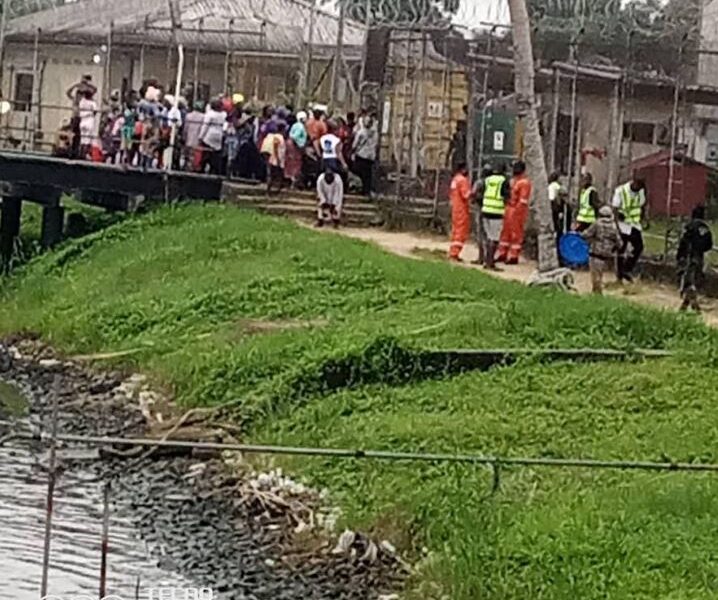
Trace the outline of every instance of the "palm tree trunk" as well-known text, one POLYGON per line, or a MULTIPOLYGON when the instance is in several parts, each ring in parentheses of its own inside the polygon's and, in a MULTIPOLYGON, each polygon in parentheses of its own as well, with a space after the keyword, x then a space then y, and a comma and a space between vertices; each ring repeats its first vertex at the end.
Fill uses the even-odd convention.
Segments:
POLYGON ((508 0, 513 32, 515 71, 515 89, 519 115, 524 123, 524 142, 527 167, 533 182, 533 208, 538 227, 538 268, 541 273, 559 268, 551 208, 548 197, 548 180, 536 106, 534 83, 534 63, 529 16, 525 0, 508 0))

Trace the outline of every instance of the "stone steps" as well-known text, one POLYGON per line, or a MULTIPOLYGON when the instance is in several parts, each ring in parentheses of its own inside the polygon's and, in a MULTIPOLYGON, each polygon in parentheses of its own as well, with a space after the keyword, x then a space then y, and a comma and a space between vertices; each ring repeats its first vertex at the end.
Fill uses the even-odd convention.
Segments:
MULTIPOLYGON (((222 195, 222 201, 242 208, 258 210, 263 213, 311 221, 317 220, 317 203, 315 194, 308 191, 286 190, 277 195, 268 197, 264 186, 255 186, 227 181, 223 186, 222 195)), ((342 222, 347 225, 356 226, 376 226, 382 223, 381 213, 376 205, 367 201, 364 197, 350 195, 345 197, 342 222)))
MULTIPOLYGON (((309 221, 315 221, 317 217, 316 205, 308 206, 303 206, 295 204, 255 204, 250 208, 254 208, 266 214, 289 217, 309 221)), ((379 224, 377 215, 373 212, 370 213, 348 209, 343 211, 342 218, 342 224, 359 227, 377 226, 379 224)))

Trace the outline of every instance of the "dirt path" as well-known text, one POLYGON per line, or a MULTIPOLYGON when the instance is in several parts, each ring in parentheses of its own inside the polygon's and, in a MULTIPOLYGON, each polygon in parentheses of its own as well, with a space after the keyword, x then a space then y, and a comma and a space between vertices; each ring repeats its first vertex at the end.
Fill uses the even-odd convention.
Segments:
MULTIPOLYGON (((447 240, 440 236, 427 233, 403 232, 396 232, 374 229, 345 228, 337 231, 342 235, 374 243, 392 253, 409 258, 417 259, 440 258, 446 255, 448 244, 447 240)), ((645 282, 621 287, 610 274, 607 280, 607 295, 637 303, 675 311, 680 304, 680 298, 676 289, 665 285, 645 282)), ((515 266, 504 266, 502 272, 484 272, 501 279, 525 282, 536 269, 536 263, 531 260, 515 266)), ((705 300, 700 301, 704 309, 702 315, 707 324, 718 327, 718 307, 715 300, 705 300)), ((462 256, 466 262, 456 266, 460 268, 480 269, 481 267, 470 263, 478 257, 478 251, 475 245, 468 244, 462 256)), ((589 272, 575 272, 576 286, 579 294, 589 294, 591 288, 589 272)))

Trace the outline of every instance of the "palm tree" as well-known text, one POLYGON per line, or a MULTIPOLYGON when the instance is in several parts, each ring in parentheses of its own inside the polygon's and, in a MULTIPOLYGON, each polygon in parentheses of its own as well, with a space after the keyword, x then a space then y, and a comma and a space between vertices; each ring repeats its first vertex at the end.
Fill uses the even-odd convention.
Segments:
POLYGON ((525 146, 526 162, 534 184, 534 204, 538 225, 538 272, 552 271, 558 268, 558 263, 551 209, 548 198, 548 179, 538 119, 534 86, 534 62, 531 35, 531 28, 526 0, 509 0, 509 4, 513 33, 515 72, 515 88, 519 114, 525 125, 525 146))
POLYGON ((556 19, 574 19, 577 17, 584 16, 588 18, 599 16, 608 16, 621 14, 621 0, 528 0, 528 5, 527 7, 531 14, 535 14, 544 17, 556 19))

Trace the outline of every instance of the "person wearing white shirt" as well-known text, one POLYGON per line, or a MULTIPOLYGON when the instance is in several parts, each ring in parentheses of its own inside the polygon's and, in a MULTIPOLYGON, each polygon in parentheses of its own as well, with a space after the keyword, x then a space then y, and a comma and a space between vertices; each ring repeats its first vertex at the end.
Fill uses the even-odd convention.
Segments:
POLYGON ((556 172, 552 172, 549 176, 548 196, 551 206, 555 232, 558 240, 568 229, 568 224, 570 220, 569 212, 569 208, 566 203, 566 193, 560 182, 560 175, 556 172))
POLYGON ((317 227, 322 227, 325 222, 332 222, 334 227, 338 227, 341 217, 343 203, 344 187, 341 177, 330 169, 326 169, 324 173, 320 175, 317 181, 318 209, 318 214, 317 227))
POLYGON ((322 135, 319 141, 319 145, 322 153, 322 165, 324 170, 330 169, 344 178, 347 168, 343 155, 341 139, 336 135, 338 128, 336 122, 330 121, 328 124, 328 133, 322 135))
POLYGON ((612 202, 612 206, 615 212, 623 242, 623 246, 619 255, 618 264, 618 278, 629 282, 633 280, 633 271, 640 258, 644 248, 641 222, 645 215, 646 203, 646 186, 643 180, 635 176, 630 181, 622 184, 616 188, 612 202), (631 253, 627 254, 629 243, 631 247, 631 253))
POLYGON ((222 109, 222 105, 221 100, 215 99, 210 104, 204 116, 199 135, 199 139, 203 153, 202 165, 200 170, 202 173, 208 163, 210 167, 210 173, 215 174, 221 174, 222 168, 222 151, 227 115, 222 109))

